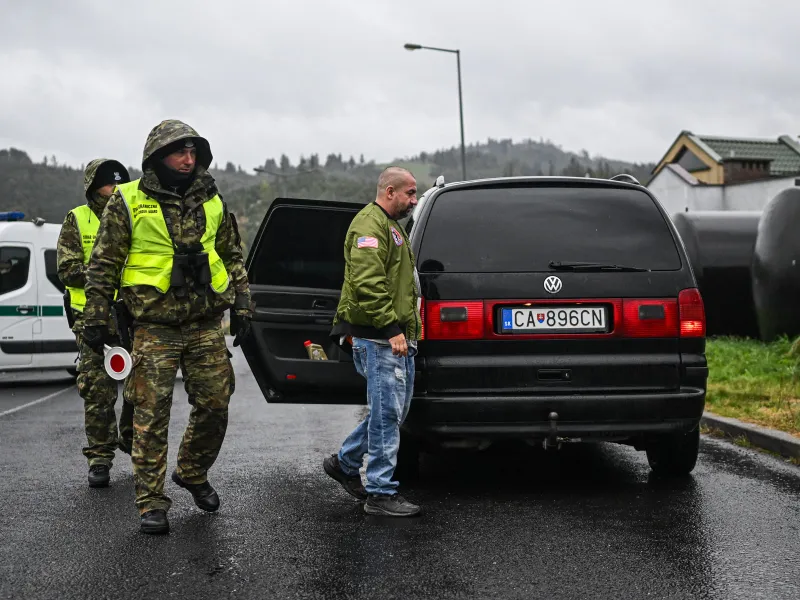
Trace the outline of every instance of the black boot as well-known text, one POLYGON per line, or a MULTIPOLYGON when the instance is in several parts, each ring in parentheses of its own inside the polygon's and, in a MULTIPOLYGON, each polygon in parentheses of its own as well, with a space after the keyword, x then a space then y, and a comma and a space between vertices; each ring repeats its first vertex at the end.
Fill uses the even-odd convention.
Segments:
POLYGON ((169 532, 169 525, 166 514, 166 511, 162 509, 157 509, 155 510, 147 511, 141 515, 141 520, 140 529, 142 533, 149 534, 164 534, 169 532))
POLYGON ((189 491, 192 495, 196 506, 204 511, 211 512, 218 510, 220 503, 219 497, 214 489, 208 481, 201 484, 190 484, 185 482, 178 476, 177 471, 173 471, 172 475, 172 479, 175 484, 189 491))
POLYGON ((106 487, 108 486, 110 481, 109 466, 100 464, 102 465, 95 465, 90 467, 88 477, 89 487, 95 488, 106 487))

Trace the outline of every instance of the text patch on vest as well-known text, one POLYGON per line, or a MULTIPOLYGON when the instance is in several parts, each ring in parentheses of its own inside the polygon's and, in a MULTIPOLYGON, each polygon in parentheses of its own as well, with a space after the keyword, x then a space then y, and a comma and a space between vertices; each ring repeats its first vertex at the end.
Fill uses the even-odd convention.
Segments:
POLYGON ((156 203, 140 203, 133 206, 132 211, 133 218, 136 219, 143 217, 155 215, 160 215, 159 205, 156 203))

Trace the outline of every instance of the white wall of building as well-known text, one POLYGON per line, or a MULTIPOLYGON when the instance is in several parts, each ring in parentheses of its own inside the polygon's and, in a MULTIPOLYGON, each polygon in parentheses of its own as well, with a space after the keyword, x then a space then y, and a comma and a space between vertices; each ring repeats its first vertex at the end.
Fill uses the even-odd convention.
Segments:
POLYGON ((691 211, 723 210, 721 186, 693 186, 669 168, 664 168, 651 181, 647 187, 656 197, 670 215, 679 212, 685 212, 687 207, 691 211))
POLYGON ((759 182, 755 182, 723 187, 723 205, 726 210, 762 210, 768 202, 785 189, 795 186, 795 177, 759 182))
POLYGON ((715 186, 693 185, 669 168, 663 168, 647 187, 656 197, 670 215, 679 212, 685 212, 686 208, 690 211, 728 210, 741 211, 759 211, 782 190, 795 186, 795 177, 723 186, 715 186))

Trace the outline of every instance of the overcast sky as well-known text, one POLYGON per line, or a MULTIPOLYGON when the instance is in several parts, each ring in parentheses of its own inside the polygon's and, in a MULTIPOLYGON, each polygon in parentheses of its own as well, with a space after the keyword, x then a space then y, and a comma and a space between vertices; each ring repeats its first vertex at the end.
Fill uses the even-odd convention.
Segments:
POLYGON ((591 0, 406 0, 390 2, 379 0, 0 0, 0 148, 18 146, 39 162, 45 153, 76 166, 103 155, 138 166, 147 132, 163 118, 183 119, 209 139, 217 162, 233 161, 247 170, 285 152, 295 163, 300 154, 339 152, 383 161, 459 144, 456 56, 436 52, 403 50, 405 41, 462 50, 466 143, 495 138, 549 138, 566 149, 634 161, 657 161, 681 129, 726 136, 800 135, 800 3, 795 0, 591 0))

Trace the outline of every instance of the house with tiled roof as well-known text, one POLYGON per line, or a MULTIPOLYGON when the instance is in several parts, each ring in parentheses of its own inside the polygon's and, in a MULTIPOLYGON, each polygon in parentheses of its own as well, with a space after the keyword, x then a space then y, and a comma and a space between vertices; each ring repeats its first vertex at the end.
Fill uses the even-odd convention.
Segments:
POLYGON ((677 212, 705 210, 761 210, 767 202, 784 189, 800 184, 800 141, 788 135, 781 136, 776 139, 755 139, 697 135, 689 131, 682 131, 653 170, 653 174, 648 187, 671 214, 677 212))

